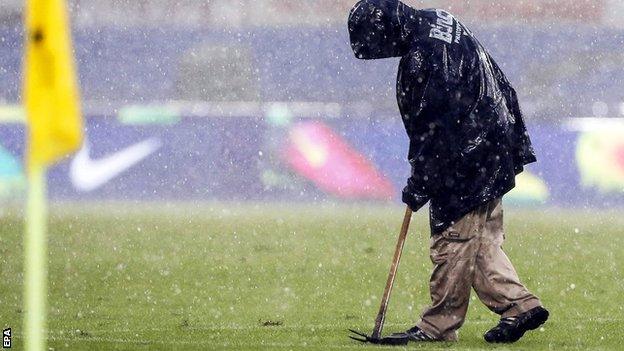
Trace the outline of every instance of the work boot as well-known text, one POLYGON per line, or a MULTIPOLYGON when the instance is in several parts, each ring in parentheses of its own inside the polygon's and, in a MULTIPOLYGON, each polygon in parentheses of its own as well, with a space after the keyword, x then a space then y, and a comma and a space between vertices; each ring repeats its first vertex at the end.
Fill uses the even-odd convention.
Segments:
POLYGON ((549 312, 544 308, 540 306, 514 317, 509 317, 501 318, 498 325, 485 333, 484 338, 488 343, 512 343, 518 341, 525 333, 527 331, 536 329, 546 322, 549 316, 549 312))

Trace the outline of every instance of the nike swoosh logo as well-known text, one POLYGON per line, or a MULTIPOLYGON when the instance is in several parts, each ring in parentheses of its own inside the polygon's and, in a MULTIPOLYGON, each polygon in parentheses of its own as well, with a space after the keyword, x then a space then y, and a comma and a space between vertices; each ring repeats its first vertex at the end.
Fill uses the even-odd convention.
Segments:
POLYGON ((84 192, 89 192, 99 188, 131 168, 158 150, 162 145, 160 141, 156 138, 150 138, 100 159, 95 160, 90 158, 89 154, 90 148, 86 140, 83 147, 72 160, 70 167, 70 177, 73 184, 77 190, 84 192))

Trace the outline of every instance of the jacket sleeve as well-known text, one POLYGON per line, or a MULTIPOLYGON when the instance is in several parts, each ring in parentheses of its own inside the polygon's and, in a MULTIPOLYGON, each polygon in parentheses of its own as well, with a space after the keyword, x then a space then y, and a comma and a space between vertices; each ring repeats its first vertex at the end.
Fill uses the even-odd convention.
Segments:
POLYGON ((445 77, 443 71, 428 68, 423 60, 419 59, 417 55, 410 55, 402 60, 397 86, 397 91, 400 109, 410 141, 409 160, 412 170, 406 186, 403 191, 402 199, 412 210, 417 211, 431 199, 451 179, 445 176, 453 169, 451 164, 455 158, 454 146, 457 142, 453 137, 453 121, 458 121, 459 115, 455 110, 459 104, 456 104, 457 88, 452 85, 452 79, 445 77))
POLYGON ((452 157, 449 146, 450 140, 448 137, 448 131, 444 125, 438 123, 430 122, 427 127, 428 131, 416 134, 410 143, 410 156, 409 160, 411 167, 411 174, 403 191, 403 200, 413 211, 417 211, 429 201, 431 197, 435 196, 444 185, 451 185, 446 184, 448 180, 446 175, 452 170, 450 163, 452 157))

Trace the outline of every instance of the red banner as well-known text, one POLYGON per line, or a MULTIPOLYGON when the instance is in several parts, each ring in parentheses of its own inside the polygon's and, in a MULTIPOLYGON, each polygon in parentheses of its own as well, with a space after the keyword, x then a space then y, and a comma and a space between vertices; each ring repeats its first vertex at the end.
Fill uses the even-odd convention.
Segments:
POLYGON ((391 200, 396 194, 393 185, 372 163, 351 146, 340 136, 335 133, 325 124, 319 121, 310 121, 296 124, 291 130, 283 156, 287 164, 299 175, 310 181, 327 194, 346 199, 391 200))

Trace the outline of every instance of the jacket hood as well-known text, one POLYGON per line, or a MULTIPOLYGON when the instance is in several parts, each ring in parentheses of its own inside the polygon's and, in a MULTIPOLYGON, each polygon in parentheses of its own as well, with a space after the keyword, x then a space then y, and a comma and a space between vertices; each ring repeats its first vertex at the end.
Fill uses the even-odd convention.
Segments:
POLYGON ((406 26, 416 15, 416 10, 397 0, 361 0, 352 9, 349 16, 348 25, 352 50, 358 59, 376 59, 405 56, 408 52, 410 32, 406 26))

